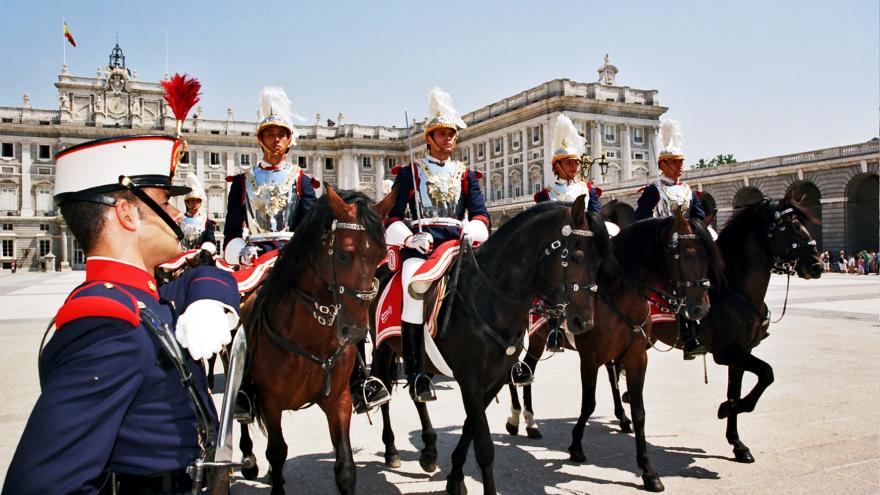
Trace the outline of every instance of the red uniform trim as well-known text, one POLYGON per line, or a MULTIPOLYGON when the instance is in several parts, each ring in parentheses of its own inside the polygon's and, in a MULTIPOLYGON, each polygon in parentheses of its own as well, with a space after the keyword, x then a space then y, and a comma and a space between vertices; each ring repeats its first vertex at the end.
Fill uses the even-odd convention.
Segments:
POLYGON ((125 321, 136 327, 140 324, 139 313, 137 309, 133 310, 122 303, 108 297, 96 296, 84 296, 74 299, 65 304, 57 313, 55 319, 56 328, 60 328, 64 325, 78 319, 92 317, 102 317, 113 318, 125 321))
POLYGON ((208 277, 200 277, 192 280, 192 284, 193 283, 201 281, 207 281, 219 283, 227 287, 230 287, 230 285, 222 280, 216 278, 208 277))
POLYGON ((478 220, 482 222, 486 225, 487 229, 491 229, 490 218, 484 215, 477 215, 470 219, 471 220, 478 220))

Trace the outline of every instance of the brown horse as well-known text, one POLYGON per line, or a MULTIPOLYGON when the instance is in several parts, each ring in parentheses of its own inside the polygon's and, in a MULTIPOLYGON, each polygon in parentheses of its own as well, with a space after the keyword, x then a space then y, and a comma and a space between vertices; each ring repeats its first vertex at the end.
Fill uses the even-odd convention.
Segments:
MULTIPOLYGON (((288 454, 281 428, 281 413, 285 410, 295 410, 317 404, 326 415, 336 458, 334 468, 337 487, 343 494, 355 493, 356 476, 349 436, 352 409, 348 381, 356 358, 354 343, 364 338, 368 327, 370 302, 375 296, 377 288, 374 278, 376 267, 386 253, 382 221, 394 200, 394 191, 375 207, 366 196, 357 192, 343 192, 341 197, 328 186, 326 194, 318 200, 293 237, 285 246, 263 286, 249 302, 242 315, 250 344, 243 385, 254 399, 254 414, 261 429, 268 432, 267 458, 271 467, 272 494, 284 494, 283 466, 288 454)), ((258 470, 247 426, 243 426, 240 442, 244 466, 242 473, 246 479, 255 479, 258 470)))
MULTIPOLYGON (((595 310, 595 325, 591 331, 575 336, 574 344, 579 354, 582 390, 581 412, 572 432, 572 442, 568 449, 573 462, 584 462, 586 457, 581 443, 586 423, 596 407, 595 393, 598 371, 602 365, 613 361, 625 369, 636 435, 637 462, 643 473, 642 477, 645 489, 655 492, 663 491, 664 487, 648 456, 644 430, 645 412, 642 393, 647 365, 647 343, 651 331, 648 293, 658 287, 667 287, 673 294, 666 294, 690 314, 705 315, 709 308, 706 280, 721 273, 722 267, 719 251, 701 222, 684 218, 679 210, 672 217, 645 220, 629 225, 613 239, 614 255, 621 266, 617 273, 599 278, 599 300, 595 310)), ((530 343, 528 364, 536 364, 546 342, 546 334, 539 331, 530 343)), ((540 433, 533 419, 530 388, 525 387, 527 432, 531 438, 540 438, 540 433)), ((516 434, 518 399, 513 388, 512 393, 514 416, 505 424, 511 434, 516 434)), ((625 431, 629 429, 629 422, 620 424, 625 431)), ((619 401, 614 405, 622 412, 623 408, 619 401)))
MULTIPOLYGON (((718 419, 727 418, 726 438, 732 446, 736 462, 753 463, 754 459, 749 449, 739 438, 737 420, 739 414, 752 412, 761 396, 774 379, 772 366, 750 353, 766 336, 770 321, 769 311, 764 301, 772 272, 794 274, 804 279, 820 278, 823 270, 819 252, 805 225, 809 222, 818 223, 818 218, 802 206, 789 195, 777 202, 768 199, 742 208, 730 219, 721 232, 718 241, 725 265, 726 287, 711 291, 711 310, 706 318, 702 320, 700 332, 716 363, 728 366, 727 400, 719 406, 718 419), (757 376, 757 383, 745 397, 741 396, 743 374, 747 371, 757 376)), ((655 325, 654 335, 670 345, 676 344, 676 328, 670 324, 655 325)))

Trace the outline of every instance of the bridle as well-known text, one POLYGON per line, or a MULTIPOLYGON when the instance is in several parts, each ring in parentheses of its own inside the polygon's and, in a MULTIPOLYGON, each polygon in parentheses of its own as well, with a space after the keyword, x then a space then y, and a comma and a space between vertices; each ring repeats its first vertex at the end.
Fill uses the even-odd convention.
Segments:
POLYGON ((803 241, 791 241, 790 234, 783 234, 791 224, 791 219, 795 212, 794 208, 789 207, 781 211, 774 211, 774 218, 768 227, 767 238, 772 239, 777 236, 785 235, 789 238, 784 242, 785 250, 782 254, 774 254, 771 269, 775 274, 784 274, 790 276, 796 274, 796 270, 799 260, 798 249, 810 247, 816 248, 817 244, 815 240, 803 241))
POLYGON ((670 278, 666 285, 672 289, 671 293, 658 287, 651 288, 664 302, 666 306, 659 306, 661 311, 667 313, 679 314, 685 317, 686 308, 685 301, 684 290, 694 288, 703 291, 708 291, 711 287, 711 281, 708 279, 683 280, 681 273, 681 241, 686 240, 691 240, 698 241, 699 237, 695 233, 683 234, 674 231, 664 250, 666 255, 671 255, 674 260, 675 271, 678 276, 677 280, 670 278))
MULTIPOLYGON (((345 295, 367 301, 372 301, 378 293, 379 281, 374 278, 369 290, 354 289, 338 283, 335 258, 334 254, 338 248, 336 234, 337 230, 367 231, 363 224, 339 222, 335 219, 323 237, 323 242, 331 261, 332 282, 328 282, 321 278, 313 263, 309 265, 327 291, 331 294, 333 301, 332 305, 324 305, 318 302, 316 297, 295 286, 292 293, 311 310, 311 315, 321 326, 335 327, 336 335, 340 335, 340 323, 337 319, 341 307, 340 298, 345 295)), ((280 348, 305 358, 323 369, 322 387, 311 401, 298 409, 307 408, 331 394, 331 384, 330 379, 334 366, 347 347, 354 343, 348 338, 340 337, 340 343, 329 358, 322 358, 281 336, 272 330, 263 306, 258 313, 265 321, 264 330, 271 341, 280 348)))

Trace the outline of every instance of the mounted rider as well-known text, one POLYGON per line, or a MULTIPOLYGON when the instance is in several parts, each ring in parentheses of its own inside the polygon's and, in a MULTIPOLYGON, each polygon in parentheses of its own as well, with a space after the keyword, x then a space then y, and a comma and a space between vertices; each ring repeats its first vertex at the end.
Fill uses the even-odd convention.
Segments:
MULTIPOLYGON (((656 184, 649 184, 643 188, 633 219, 636 221, 653 217, 663 217, 672 215, 674 208, 682 207, 687 217, 704 220, 706 216, 699 198, 699 194, 687 184, 679 180, 683 172, 684 158, 683 148, 685 141, 681 131, 679 122, 667 119, 660 124, 660 139, 662 147, 658 157, 658 167, 660 174, 656 184)), ((691 359, 706 352, 705 348, 699 339, 698 334, 699 325, 695 322, 678 316, 679 339, 682 343, 685 359, 691 359)), ((651 313, 655 322, 664 315, 651 313)))
POLYGON ((459 131, 467 126, 453 105, 450 95, 435 87, 429 94, 429 120, 424 130, 428 155, 401 168, 396 176, 393 187, 397 190, 395 205, 389 213, 386 230, 387 245, 401 246, 403 297, 402 324, 401 334, 405 371, 413 400, 424 402, 436 399, 431 379, 425 374, 425 337, 424 322, 424 301, 413 297, 409 283, 437 246, 447 241, 461 238, 475 246, 485 241, 489 236, 490 219, 480 187, 477 173, 452 157, 459 131), (408 210, 412 220, 408 225, 406 219, 408 210))
POLYGON ((315 188, 319 187, 319 182, 304 172, 299 166, 288 161, 286 156, 291 146, 295 146, 298 133, 292 121, 299 118, 294 114, 291 102, 283 89, 278 87, 264 87, 260 96, 261 103, 260 108, 261 120, 256 131, 256 138, 263 152, 263 157, 256 166, 245 169, 242 173, 226 178, 231 184, 229 193, 224 236, 225 257, 228 261, 247 266, 251 264, 257 256, 279 248, 290 238, 296 228, 316 201, 315 188))
MULTIPOLYGON (((587 211, 599 213, 601 207, 598 191, 584 176, 585 171, 581 170, 581 157, 585 152, 585 138, 579 134, 569 117, 559 113, 554 123, 552 141, 552 169, 556 179, 554 183, 534 195, 534 202, 554 201, 573 202, 579 195, 587 195, 587 211)), ((548 317, 548 336, 546 349, 550 352, 563 352, 565 339, 557 317, 548 317)))
POLYGON ((184 215, 170 203, 170 198, 190 191, 173 183, 176 166, 186 147, 179 137, 182 120, 197 99, 198 81, 178 76, 164 83, 169 94, 182 87, 189 96, 182 108, 178 99, 165 96, 178 119, 178 138, 159 135, 122 136, 83 143, 63 150, 56 157, 55 198, 65 222, 87 255, 85 281, 72 292, 54 318, 56 331, 42 350, 39 361, 42 392, 35 405, 8 470, 3 493, 142 493, 146 494, 190 492, 195 484, 186 470, 216 446, 217 416, 200 361, 220 350, 238 321, 239 295, 230 274, 214 266, 199 266, 159 288, 152 274, 156 266, 180 254, 183 234, 177 223, 184 215))
POLYGON ((206 202, 206 195, 202 184, 197 175, 191 173, 187 176, 186 183, 191 190, 184 195, 185 213, 180 225, 185 237, 181 242, 185 249, 199 249, 207 242, 216 245, 215 232, 216 223, 204 213, 200 212, 200 208, 206 202))

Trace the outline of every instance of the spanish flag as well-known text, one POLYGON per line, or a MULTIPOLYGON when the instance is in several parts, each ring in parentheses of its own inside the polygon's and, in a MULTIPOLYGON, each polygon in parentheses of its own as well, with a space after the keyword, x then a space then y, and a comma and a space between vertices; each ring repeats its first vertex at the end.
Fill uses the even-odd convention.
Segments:
POLYGON ((63 32, 64 36, 69 42, 73 47, 76 47, 76 43, 72 35, 66 22, 65 20, 63 27, 63 32))

